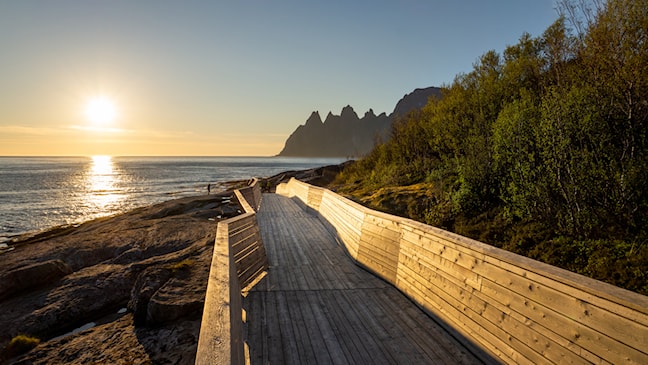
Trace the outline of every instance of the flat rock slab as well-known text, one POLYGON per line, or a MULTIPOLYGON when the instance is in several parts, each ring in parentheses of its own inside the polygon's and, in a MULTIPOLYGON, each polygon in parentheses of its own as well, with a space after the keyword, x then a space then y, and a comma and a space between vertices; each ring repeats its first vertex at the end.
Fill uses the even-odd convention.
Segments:
POLYGON ((14 250, 2 253, 0 259, 0 326, 0 363, 13 362, 29 364, 146 363, 194 364, 195 355, 217 224, 224 211, 232 212, 240 209, 236 201, 224 202, 224 196, 231 197, 230 191, 223 196, 211 195, 182 198, 132 210, 124 214, 92 220, 78 225, 61 227, 16 238, 11 244, 14 250), (18 333, 40 338, 40 344, 22 357, 4 353, 3 348, 18 333), (73 330, 87 327, 91 322, 97 326, 77 333, 73 330))

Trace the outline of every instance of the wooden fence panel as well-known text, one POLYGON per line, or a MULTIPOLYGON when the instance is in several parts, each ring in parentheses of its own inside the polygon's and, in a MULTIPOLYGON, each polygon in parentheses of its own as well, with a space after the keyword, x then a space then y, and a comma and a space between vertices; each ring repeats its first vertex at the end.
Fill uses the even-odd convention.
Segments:
POLYGON ((354 259, 398 288, 426 310, 443 320, 467 338, 506 363, 609 363, 648 364, 648 297, 644 296, 514 254, 443 230, 406 219, 370 210, 333 193, 292 179, 289 183, 277 189, 278 193, 298 197, 315 210, 333 229, 354 259))

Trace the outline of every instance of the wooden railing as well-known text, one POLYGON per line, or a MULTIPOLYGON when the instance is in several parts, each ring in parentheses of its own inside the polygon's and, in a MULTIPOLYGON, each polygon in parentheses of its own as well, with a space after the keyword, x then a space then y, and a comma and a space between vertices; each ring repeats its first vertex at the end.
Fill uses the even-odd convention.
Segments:
POLYGON ((236 196, 245 213, 218 223, 212 261, 210 271, 196 356, 196 364, 245 364, 243 336, 242 307, 241 291, 267 268, 267 258, 260 234, 255 213, 260 204, 261 192, 257 181, 253 180, 249 187, 235 191, 236 196))
POLYGON ((257 178, 252 178, 248 183, 247 187, 237 190, 244 198, 238 200, 243 204, 248 204, 248 207, 244 206, 244 210, 247 212, 258 211, 260 204, 262 194, 260 186, 257 178), (250 207, 253 210, 249 210, 250 207))
POLYGON ((309 207, 317 211, 324 222, 332 229, 354 260, 395 286, 425 310, 443 321, 450 331, 454 331, 505 363, 615 363, 648 364, 648 297, 542 263, 415 221, 371 210, 329 191, 293 179, 277 187, 277 194, 298 198, 309 207))

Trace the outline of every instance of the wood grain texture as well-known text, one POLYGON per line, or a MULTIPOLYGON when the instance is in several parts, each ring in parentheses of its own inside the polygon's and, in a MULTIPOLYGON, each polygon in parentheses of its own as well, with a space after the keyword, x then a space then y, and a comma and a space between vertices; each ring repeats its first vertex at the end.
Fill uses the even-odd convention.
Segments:
POLYGON ((307 212, 295 200, 272 194, 266 194, 257 216, 262 238, 267 251, 269 265, 268 274, 245 294, 243 304, 247 319, 245 334, 252 364, 270 363, 293 364, 407 364, 449 363, 456 364, 482 363, 491 359, 477 357, 438 323, 391 285, 356 265, 317 216, 307 212))
POLYGON ((256 180, 253 180, 251 186, 245 189, 245 194, 237 189, 235 193, 245 213, 218 223, 214 248, 200 331, 195 363, 203 365, 222 364, 245 364, 246 360, 243 338, 244 333, 241 289, 250 284, 267 269, 267 257, 258 226, 255 212, 259 205, 261 198, 260 190, 256 180))
POLYGON ((327 190, 311 186, 293 179, 276 191, 300 199, 311 208, 318 211, 318 215, 343 244, 353 258, 369 270, 395 286, 427 311, 439 317, 453 329, 478 344, 482 348, 505 363, 613 363, 648 364, 648 297, 644 296, 514 254, 483 243, 407 219, 369 210, 327 190), (321 199, 314 205, 310 197, 321 195, 321 199))
POLYGON ((216 238, 205 301, 205 309, 203 313, 195 363, 200 365, 223 364, 244 364, 245 360, 242 349, 243 331, 241 320, 241 314, 242 302, 240 294, 240 286, 232 256, 230 250, 228 226, 227 222, 219 222, 216 238))

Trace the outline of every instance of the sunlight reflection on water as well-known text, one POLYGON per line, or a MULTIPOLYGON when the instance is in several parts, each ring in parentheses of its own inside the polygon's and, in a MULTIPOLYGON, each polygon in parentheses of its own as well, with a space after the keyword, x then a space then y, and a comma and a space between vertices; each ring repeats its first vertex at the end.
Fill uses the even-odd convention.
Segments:
POLYGON ((116 205, 120 200, 124 198, 124 195, 120 194, 117 186, 120 182, 120 174, 115 172, 111 156, 92 156, 92 162, 86 175, 86 193, 84 199, 91 209, 95 209, 102 210, 109 206, 116 205))
POLYGON ((213 192, 215 185, 221 182, 247 179, 253 176, 270 176, 284 171, 304 169, 342 162, 338 159, 312 159, 257 157, 113 157, 109 156, 77 157, 0 157, 0 243, 7 241, 16 234, 43 229, 62 224, 75 224, 92 219, 121 213, 138 207, 176 198, 206 194, 206 185, 211 182, 213 192))

